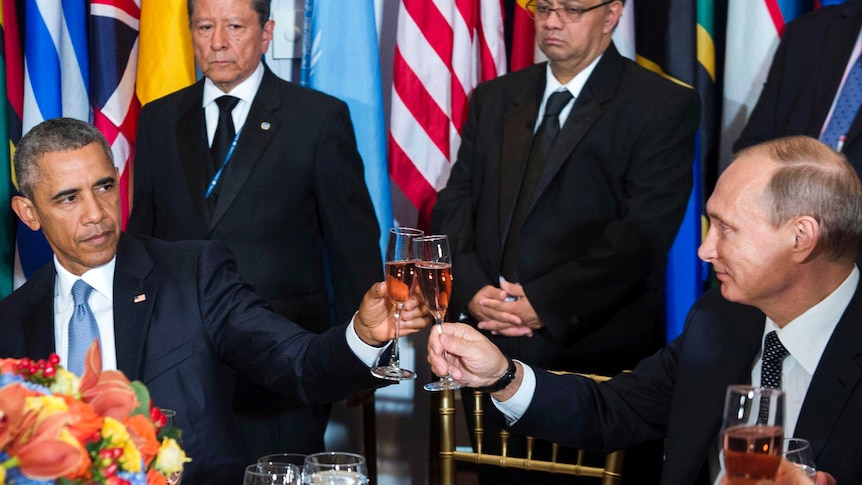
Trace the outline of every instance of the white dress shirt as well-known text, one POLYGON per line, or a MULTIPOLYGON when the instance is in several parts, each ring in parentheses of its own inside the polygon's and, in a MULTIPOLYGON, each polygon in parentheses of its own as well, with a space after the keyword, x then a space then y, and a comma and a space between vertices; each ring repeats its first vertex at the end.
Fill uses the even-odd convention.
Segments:
POLYGON ((260 86, 264 73, 263 63, 259 63, 257 69, 245 80, 233 88, 230 92, 226 93, 217 87, 209 78, 205 78, 202 100, 202 105, 204 109, 208 140, 208 146, 212 145, 218 123, 219 113, 219 108, 215 100, 224 95, 232 95, 240 100, 232 111, 232 117, 236 133, 240 133, 247 118, 252 103, 260 86))

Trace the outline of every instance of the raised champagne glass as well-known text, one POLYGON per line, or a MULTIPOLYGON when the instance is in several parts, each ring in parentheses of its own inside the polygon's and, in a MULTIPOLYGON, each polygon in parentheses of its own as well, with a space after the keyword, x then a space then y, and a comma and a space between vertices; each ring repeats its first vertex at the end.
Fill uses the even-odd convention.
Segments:
MULTIPOLYGON (((427 305, 435 321, 435 325, 438 332, 442 332, 441 328, 443 320, 447 310, 451 293, 452 279, 452 267, 447 235, 430 235, 414 239, 417 275, 419 285, 427 305)), ((455 381, 447 374, 438 380, 425 385, 424 389, 430 391, 440 391, 460 388, 464 386, 455 381)))
POLYGON ((747 386, 729 386, 726 395, 722 436, 725 478, 731 485, 753 485, 762 480, 773 480, 779 467, 783 449, 784 393, 778 389, 747 386))
POLYGON ((391 348, 391 354, 389 364, 372 368, 371 373, 379 378, 396 381, 416 378, 415 372, 401 368, 400 363, 400 354, 398 344, 399 337, 398 332, 400 316, 405 304, 412 295, 415 285, 415 259, 413 249, 413 240, 423 235, 423 231, 408 227, 396 227, 390 229, 385 259, 386 282, 389 290, 390 298, 394 304, 395 333, 391 348))

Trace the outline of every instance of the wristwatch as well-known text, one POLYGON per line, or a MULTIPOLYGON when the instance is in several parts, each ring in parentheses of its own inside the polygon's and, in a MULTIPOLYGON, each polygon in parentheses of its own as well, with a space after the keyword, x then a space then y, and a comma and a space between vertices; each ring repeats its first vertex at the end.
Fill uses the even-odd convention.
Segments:
POLYGON ((516 367, 514 362, 510 357, 506 356, 508 363, 508 368, 495 383, 489 386, 473 388, 475 390, 484 393, 493 393, 504 389, 512 382, 513 382, 516 376, 516 367))

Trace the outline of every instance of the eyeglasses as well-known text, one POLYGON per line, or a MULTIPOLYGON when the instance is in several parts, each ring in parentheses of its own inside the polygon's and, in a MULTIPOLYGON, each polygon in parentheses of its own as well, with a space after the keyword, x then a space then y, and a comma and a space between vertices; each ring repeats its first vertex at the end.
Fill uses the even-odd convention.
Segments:
POLYGON ((580 21, 583 15, 588 12, 609 4, 618 0, 607 0, 592 7, 584 8, 569 6, 564 6, 552 8, 547 4, 537 4, 535 0, 531 0, 527 5, 528 12, 535 18, 539 20, 545 20, 550 16, 552 12, 556 12, 563 23, 572 23, 580 21))

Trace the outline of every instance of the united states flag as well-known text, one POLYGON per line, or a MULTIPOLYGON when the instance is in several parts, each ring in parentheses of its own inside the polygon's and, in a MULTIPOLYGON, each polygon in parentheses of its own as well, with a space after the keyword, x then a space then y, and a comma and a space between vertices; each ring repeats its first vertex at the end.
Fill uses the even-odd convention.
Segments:
POLYGON ((489 80, 506 72, 506 58, 501 0, 402 0, 398 16, 397 38, 393 66, 393 82, 389 144, 391 177, 418 212, 418 226, 427 228, 438 191, 445 187, 461 141, 460 132, 466 119, 469 95, 478 82, 489 80))
POLYGON ((128 218, 130 206, 129 189, 137 121, 140 105, 135 94, 138 50, 138 37, 140 17, 140 0, 90 0, 90 29, 91 87, 90 99, 93 109, 93 123, 105 136, 112 148, 115 164, 119 170, 123 212, 122 217, 124 226, 128 218))

